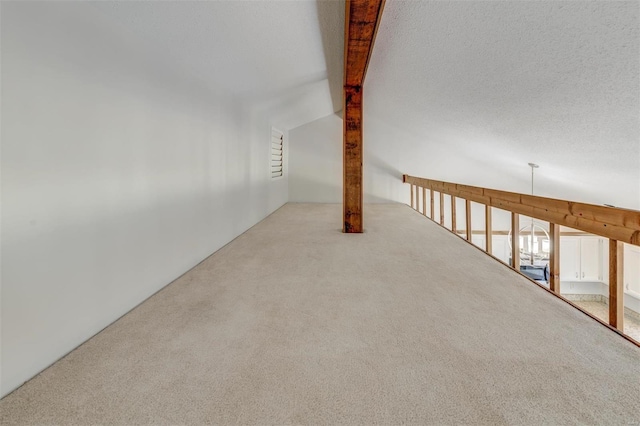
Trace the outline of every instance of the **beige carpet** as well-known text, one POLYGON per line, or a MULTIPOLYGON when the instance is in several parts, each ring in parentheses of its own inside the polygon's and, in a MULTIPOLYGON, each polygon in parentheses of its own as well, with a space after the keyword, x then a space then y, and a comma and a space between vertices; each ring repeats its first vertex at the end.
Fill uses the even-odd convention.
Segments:
POLYGON ((367 205, 364 235, 341 235, 341 207, 336 205, 287 205, 47 370, 0 402, 2 424, 291 424, 636 424, 640 422, 640 349, 403 205, 367 205))

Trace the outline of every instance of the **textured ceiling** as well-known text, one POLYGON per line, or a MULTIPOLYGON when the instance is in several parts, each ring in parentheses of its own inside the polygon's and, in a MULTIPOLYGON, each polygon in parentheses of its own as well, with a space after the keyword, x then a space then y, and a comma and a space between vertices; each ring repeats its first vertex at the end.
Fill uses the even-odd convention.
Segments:
POLYGON ((484 2, 407 1, 387 0, 365 86, 365 111, 369 119, 397 130, 393 140, 395 167, 404 172, 480 185, 486 185, 527 192, 530 173, 527 162, 538 162, 539 194, 640 208, 640 84, 639 2, 586 2, 544 1, 484 2))

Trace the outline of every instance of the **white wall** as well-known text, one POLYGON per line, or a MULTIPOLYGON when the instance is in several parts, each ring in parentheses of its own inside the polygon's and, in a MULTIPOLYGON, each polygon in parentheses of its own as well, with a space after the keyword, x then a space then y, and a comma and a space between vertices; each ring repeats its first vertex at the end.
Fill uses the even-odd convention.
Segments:
POLYGON ((342 119, 338 115, 332 114, 328 116, 291 130, 290 134, 290 158, 296 158, 289 163, 289 202, 308 202, 337 203, 342 202, 342 119))
POLYGON ((2 67, 1 192, 2 196, 1 347, 1 395, 5 395, 282 205, 288 199, 287 179, 269 180, 270 121, 269 111, 256 111, 229 98, 225 98, 146 60, 132 45, 91 22, 78 18, 69 4, 39 12, 33 4, 2 3, 1 32, 2 67))

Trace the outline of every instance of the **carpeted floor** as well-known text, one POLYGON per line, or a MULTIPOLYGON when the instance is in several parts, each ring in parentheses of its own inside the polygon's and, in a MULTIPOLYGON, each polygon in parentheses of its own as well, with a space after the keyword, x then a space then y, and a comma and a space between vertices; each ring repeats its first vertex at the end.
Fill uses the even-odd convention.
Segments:
POLYGON ((341 205, 288 204, 0 402, 1 424, 402 424, 638 424, 640 420, 640 349, 403 205, 366 205, 365 234, 348 236, 340 233, 341 205))

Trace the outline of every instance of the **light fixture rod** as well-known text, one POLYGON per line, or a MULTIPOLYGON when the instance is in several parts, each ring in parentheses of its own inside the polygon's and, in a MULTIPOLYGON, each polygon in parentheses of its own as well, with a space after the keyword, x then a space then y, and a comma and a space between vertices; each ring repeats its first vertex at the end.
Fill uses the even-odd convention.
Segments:
MULTIPOLYGON (((534 220, 532 216, 531 221, 531 227, 529 239, 529 247, 530 265, 534 265, 533 247, 535 230, 534 227, 534 220)), ((531 162, 527 164, 531 167, 531 195, 534 196, 534 169, 540 166, 531 162)))

